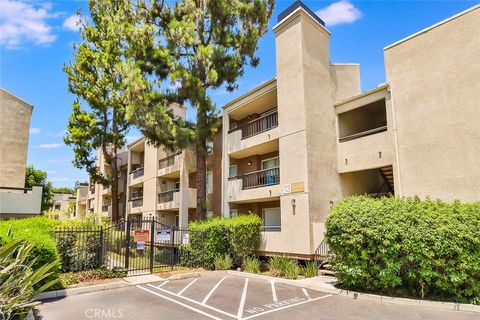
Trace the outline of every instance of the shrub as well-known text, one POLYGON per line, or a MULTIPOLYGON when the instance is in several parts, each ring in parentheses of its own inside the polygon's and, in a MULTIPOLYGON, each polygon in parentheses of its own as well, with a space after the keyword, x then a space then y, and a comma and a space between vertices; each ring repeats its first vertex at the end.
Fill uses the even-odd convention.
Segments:
POLYGON ((259 259, 255 257, 245 257, 243 260, 243 265, 244 269, 246 272, 255 273, 255 274, 260 273, 260 269, 261 263, 259 259))
POLYGON ((274 256, 269 258, 268 267, 270 271, 273 276, 284 276, 290 279, 295 279, 299 277, 300 271, 300 267, 297 260, 288 258, 284 256, 274 256))
POLYGON ((306 264, 302 271, 303 271, 303 275, 308 278, 309 277, 314 277, 318 275, 318 267, 316 263, 312 261, 310 261, 306 263, 306 264))
POLYGON ((119 268, 108 269, 107 267, 99 267, 101 268, 89 270, 77 272, 76 273, 70 272, 61 274, 60 278, 63 287, 68 287, 68 286, 76 284, 80 282, 91 282, 97 280, 117 278, 122 278, 127 275, 127 271, 123 269, 119 268))
POLYGON ((0 280, 0 312, 1 318, 6 320, 13 319, 24 319, 29 311, 40 302, 34 302, 34 297, 41 292, 54 285, 59 279, 54 279, 40 285, 43 282, 53 274, 58 261, 54 261, 38 267, 34 267, 37 263, 34 257, 34 245, 30 244, 23 240, 16 240, 0 248, 0 280))
POLYGON ((227 254, 226 254, 222 256, 217 256, 214 261, 214 265, 216 270, 228 270, 232 268, 233 262, 232 258, 227 254))
POLYGON ((374 199, 364 196, 345 198, 333 207, 327 219, 327 240, 331 250, 334 254, 333 267, 339 280, 343 286, 363 290, 390 293, 401 290, 403 294, 425 297, 445 298, 476 303, 480 302, 480 203, 464 204, 459 202, 449 203, 431 200, 386 198, 374 199))
POLYGON ((215 257, 230 254, 237 265, 240 265, 244 257, 255 254, 260 244, 260 236, 262 221, 257 215, 243 215, 231 219, 219 218, 215 218, 204 221, 193 222, 189 224, 190 234, 190 244, 189 249, 183 248, 185 253, 188 249, 188 254, 190 258, 190 266, 202 266, 208 268, 213 268, 215 257))

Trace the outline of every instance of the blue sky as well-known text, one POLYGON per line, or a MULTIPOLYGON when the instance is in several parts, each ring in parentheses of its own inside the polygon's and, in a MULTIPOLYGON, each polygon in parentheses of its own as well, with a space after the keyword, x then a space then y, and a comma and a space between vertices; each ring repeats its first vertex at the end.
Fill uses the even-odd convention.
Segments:
MULTIPOLYGON (((83 13, 87 13, 87 1, 0 0, 0 43, 1 49, 0 86, 34 105, 28 153, 28 163, 47 172, 49 179, 56 186, 73 186, 76 180, 84 181, 88 178, 85 171, 74 168, 71 162, 73 153, 69 147, 65 146, 62 139, 71 110, 73 96, 68 93, 66 77, 61 67, 72 59, 72 43, 80 41, 79 34, 75 27, 75 11, 80 8, 83 13)), ((362 90, 368 90, 385 81, 383 54, 384 47, 424 28, 475 5, 479 1, 304 1, 310 8, 324 18, 331 33, 331 61, 360 63, 362 90)), ((213 94, 214 100, 219 107, 275 75, 275 56, 274 35, 270 28, 277 22, 277 15, 294 1, 277 1, 275 11, 272 17, 268 34, 260 40, 258 54, 261 59, 260 66, 255 69, 247 69, 244 77, 239 80, 239 89, 233 93, 227 93, 222 88, 213 94)), ((130 139, 138 138, 138 133, 134 130, 128 134, 130 139)), ((191 119, 193 115, 190 109, 188 115, 191 119)))

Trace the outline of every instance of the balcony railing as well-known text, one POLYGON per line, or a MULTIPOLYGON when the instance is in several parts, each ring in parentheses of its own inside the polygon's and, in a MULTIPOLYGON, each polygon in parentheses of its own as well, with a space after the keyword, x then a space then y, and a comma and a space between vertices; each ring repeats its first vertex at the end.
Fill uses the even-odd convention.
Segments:
POLYGON ((387 131, 387 126, 382 126, 376 128, 353 134, 342 137, 339 138, 339 142, 343 142, 347 141, 352 140, 366 136, 374 134, 381 132, 387 131))
POLYGON ((131 174, 132 174, 134 179, 140 177, 144 175, 144 167, 138 167, 138 168, 132 171, 131 174))
POLYGON ((275 185, 280 183, 279 167, 268 169, 247 173, 237 177, 237 178, 242 179, 242 190, 256 188, 271 185, 275 185))
POLYGON ((170 166, 174 164, 176 156, 182 153, 182 150, 179 150, 164 158, 159 160, 159 169, 162 169, 170 166))
POLYGON ((141 198, 132 198, 131 200, 132 204, 132 207, 139 207, 143 206, 143 197, 139 197, 141 198))
POLYGON ((106 205, 102 205, 102 212, 108 212, 108 209, 109 205, 108 204, 106 205))
POLYGON ((278 113, 276 110, 264 115, 260 117, 248 122, 229 131, 230 132, 237 130, 241 130, 242 134, 242 139, 245 139, 261 133, 269 130, 278 126, 278 113))
POLYGON ((159 193, 158 196, 158 201, 159 203, 163 203, 173 201, 174 195, 174 193, 180 191, 177 189, 173 189, 175 190, 171 190, 159 193))

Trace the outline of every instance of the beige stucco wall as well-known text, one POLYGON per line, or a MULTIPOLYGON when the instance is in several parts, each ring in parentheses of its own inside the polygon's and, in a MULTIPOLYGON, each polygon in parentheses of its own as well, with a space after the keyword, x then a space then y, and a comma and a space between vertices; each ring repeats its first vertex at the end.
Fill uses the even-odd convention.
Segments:
POLYGON ((459 16, 395 45, 385 49, 386 77, 391 88, 398 145, 399 173, 400 195, 439 198, 446 200, 459 199, 465 201, 480 200, 480 109, 479 104, 480 80, 480 6, 474 10, 459 16))
POLYGON ((34 186, 31 191, 26 192, 28 193, 12 192, 0 192, 0 219, 12 217, 20 218, 40 214, 41 212, 42 187, 38 187, 34 186))
POLYGON ((7 187, 23 188, 25 181, 25 171, 29 138, 30 122, 33 107, 24 101, 16 97, 10 93, 0 88, 0 182, 0 186, 7 187))

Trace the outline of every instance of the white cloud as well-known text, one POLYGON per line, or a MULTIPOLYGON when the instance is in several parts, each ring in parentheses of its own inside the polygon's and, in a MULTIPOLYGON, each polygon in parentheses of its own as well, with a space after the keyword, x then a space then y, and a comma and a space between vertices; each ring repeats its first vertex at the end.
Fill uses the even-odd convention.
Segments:
POLYGON ((59 137, 64 136, 67 132, 67 130, 60 130, 62 131, 51 133, 53 132, 46 134, 49 136, 54 136, 59 137))
POLYGON ((47 162, 52 163, 64 163, 71 162, 71 160, 66 158, 53 158, 55 159, 51 159, 47 160, 47 162))
POLYGON ((30 134, 37 134, 41 133, 41 129, 39 128, 30 128, 30 134))
POLYGON ((348 24, 352 23, 356 21, 362 17, 362 12, 358 9, 351 3, 347 0, 341 0, 315 12, 328 26, 343 24, 348 24))
POLYGON ((36 147, 36 148, 43 149, 54 149, 59 148, 63 145, 59 143, 52 143, 50 144, 41 144, 36 147))
POLYGON ((64 28, 71 31, 79 31, 81 27, 81 24, 79 23, 83 23, 85 22, 85 18, 81 16, 77 15, 72 15, 70 16, 64 20, 63 25, 64 28))
POLYGON ((55 17, 58 15, 49 12, 51 8, 51 4, 47 3, 39 4, 35 6, 28 2, 19 0, 0 0, 0 45, 13 49, 21 47, 25 43, 32 43, 36 45, 46 45, 55 41, 56 37, 52 32, 52 27, 48 24, 47 19, 55 17))

